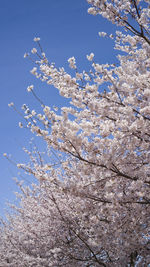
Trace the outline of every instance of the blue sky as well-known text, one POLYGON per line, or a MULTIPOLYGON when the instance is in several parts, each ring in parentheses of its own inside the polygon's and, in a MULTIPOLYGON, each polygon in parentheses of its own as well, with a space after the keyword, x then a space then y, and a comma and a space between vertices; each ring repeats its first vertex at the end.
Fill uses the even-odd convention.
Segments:
POLYGON ((12 201, 15 199, 13 192, 17 190, 12 177, 17 176, 17 169, 3 157, 3 153, 11 154, 14 160, 19 163, 25 161, 25 156, 22 150, 22 146, 28 146, 31 135, 27 131, 18 127, 20 116, 7 106, 12 101, 19 110, 24 103, 36 107, 36 100, 26 91, 27 85, 34 84, 38 95, 43 99, 46 104, 52 106, 65 106, 66 100, 60 97, 56 90, 37 80, 29 73, 33 66, 29 60, 23 58, 24 53, 30 51, 35 45, 33 38, 37 36, 41 38, 41 44, 46 54, 50 61, 55 62, 57 66, 67 66, 67 61, 69 57, 75 56, 79 69, 81 70, 87 67, 88 63, 86 59, 86 55, 94 52, 96 61, 100 63, 112 62, 116 61, 114 56, 115 54, 112 47, 113 43, 98 36, 98 31, 106 31, 110 33, 114 32, 114 26, 99 16, 92 16, 87 13, 88 3, 84 0, 12 0, 0 1, 0 35, 1 37, 0 46, 0 111, 1 115, 0 138, 0 214, 3 214, 3 209, 7 200, 12 201))

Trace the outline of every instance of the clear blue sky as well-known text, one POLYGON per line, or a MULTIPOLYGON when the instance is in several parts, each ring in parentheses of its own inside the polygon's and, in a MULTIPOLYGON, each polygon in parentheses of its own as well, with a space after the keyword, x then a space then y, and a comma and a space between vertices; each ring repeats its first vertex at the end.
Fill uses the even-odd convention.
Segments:
POLYGON ((12 109, 8 108, 8 103, 13 102, 19 110, 24 103, 31 105, 36 106, 35 100, 26 90, 27 86, 31 84, 35 85, 37 94, 44 100, 47 105, 64 106, 66 100, 61 98, 58 94, 57 90, 51 88, 36 80, 30 73, 33 66, 28 60, 23 58, 24 53, 29 51, 36 45, 33 41, 33 37, 40 37, 42 46, 50 61, 55 62, 57 66, 66 66, 68 58, 74 56, 81 70, 85 68, 88 63, 85 56, 91 52, 94 52, 96 60, 101 63, 111 62, 115 61, 114 55, 115 53, 112 48, 112 42, 101 38, 97 35, 99 31, 108 31, 110 34, 115 28, 108 22, 99 16, 95 17, 87 13, 88 3, 84 0, 5 0, 0 2, 0 95, 0 111, 1 115, 0 128, 0 214, 3 214, 3 210, 6 200, 12 201, 14 198, 13 191, 16 191, 16 187, 12 177, 17 176, 17 169, 2 156, 4 152, 11 154, 16 161, 20 163, 24 161, 25 157, 21 147, 28 145, 28 141, 31 136, 27 131, 18 127, 18 123, 20 119, 19 115, 15 113, 12 109))

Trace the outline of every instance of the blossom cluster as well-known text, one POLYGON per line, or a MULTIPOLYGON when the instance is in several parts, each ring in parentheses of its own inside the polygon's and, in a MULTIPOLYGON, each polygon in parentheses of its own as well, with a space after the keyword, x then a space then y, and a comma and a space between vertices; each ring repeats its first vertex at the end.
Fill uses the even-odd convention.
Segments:
MULTIPOLYGON (((127 266, 148 266, 150 260, 149 255, 149 245, 150 239, 149 235, 150 177, 150 50, 149 27, 148 23, 150 16, 148 1, 108 0, 87 0, 91 6, 87 12, 94 15, 99 14, 116 24, 122 27, 123 31, 116 31, 116 36, 108 35, 115 40, 115 47, 118 51, 118 65, 112 64, 99 64, 94 57, 94 53, 87 55, 87 59, 91 64, 91 70, 79 72, 77 66, 75 58, 71 57, 68 61, 74 75, 66 72, 64 68, 57 68, 54 63, 50 63, 46 57, 45 53, 32 49, 32 53, 38 58, 31 72, 35 77, 59 90, 60 95, 70 100, 70 106, 62 107, 59 113, 57 108, 53 109, 40 102, 42 109, 41 113, 29 108, 27 105, 23 105, 24 116, 27 127, 44 141, 47 147, 47 160, 44 159, 39 151, 26 151, 30 159, 29 164, 19 164, 18 167, 36 178, 37 182, 30 187, 19 184, 21 192, 18 196, 20 200, 20 207, 11 205, 15 214, 9 215, 1 230, 1 241, 0 255, 2 266, 76 266, 102 266, 106 267, 127 266), (130 17, 134 20, 132 25, 130 17)), ((27 88, 38 99, 32 85, 27 88)), ((39 38, 35 38, 35 42, 40 42, 39 38)), ((107 36, 103 31, 100 36, 107 36)), ((12 102, 9 106, 15 106, 12 102)), ((20 122, 20 127, 24 126, 20 122)))

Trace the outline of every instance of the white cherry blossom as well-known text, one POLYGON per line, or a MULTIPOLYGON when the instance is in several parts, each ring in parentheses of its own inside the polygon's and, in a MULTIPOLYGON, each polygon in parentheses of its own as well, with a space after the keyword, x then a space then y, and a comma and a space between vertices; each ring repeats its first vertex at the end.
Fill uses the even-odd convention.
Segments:
MULTIPOLYGON (((54 63, 49 62, 45 54, 36 51, 36 56, 40 55, 31 72, 36 77, 42 81, 55 87, 63 97, 68 98, 70 105, 59 109, 44 105, 30 86, 33 94, 40 103, 41 111, 35 110, 24 104, 22 108, 25 120, 23 124, 34 134, 42 139, 47 148, 44 154, 34 147, 29 151, 25 149, 29 159, 29 163, 18 163, 18 168, 26 174, 35 178, 36 182, 29 187, 16 180, 21 193, 16 194, 20 201, 18 206, 10 205, 15 213, 7 215, 7 221, 2 222, 0 240, 0 263, 1 267, 40 266, 69 266, 82 267, 86 266, 123 267, 149 266, 150 258, 149 254, 150 244, 149 232, 150 224, 149 216, 150 211, 150 64, 149 1, 107 0, 87 0, 90 5, 88 12, 94 15, 99 14, 121 28, 114 35, 107 35, 115 41, 114 48, 118 50, 117 64, 98 64, 92 52, 87 58, 92 63, 89 71, 78 71, 75 58, 71 57, 68 61, 72 74, 66 72, 64 68, 57 68, 54 63)), ((33 41, 40 41, 36 37, 33 41)))

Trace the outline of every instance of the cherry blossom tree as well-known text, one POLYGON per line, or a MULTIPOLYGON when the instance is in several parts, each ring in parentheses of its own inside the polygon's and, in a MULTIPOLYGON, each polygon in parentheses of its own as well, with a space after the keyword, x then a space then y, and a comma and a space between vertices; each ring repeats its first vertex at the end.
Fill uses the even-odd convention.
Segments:
MULTIPOLYGON (((47 147, 47 160, 36 150, 31 151, 25 150, 30 159, 29 164, 18 164, 18 168, 35 177, 38 182, 29 187, 17 182, 21 192, 18 196, 20 200, 19 206, 12 206, 14 212, 8 216, 1 229, 1 246, 0 251, 1 261, 0 266, 46 266, 88 266, 92 267, 101 266, 150 266, 150 242, 149 229, 150 199, 149 195, 150 181, 150 42, 150 8, 148 0, 87 0, 90 5, 88 12, 94 15, 99 14, 120 27, 115 36, 102 32, 98 34, 103 37, 114 39, 114 48, 118 50, 117 64, 98 64, 94 58, 94 54, 87 55, 87 60, 91 62, 91 70, 79 72, 74 56, 68 60, 69 66, 75 72, 72 76, 62 68, 57 68, 54 63, 49 62, 41 47, 39 38, 34 39, 39 48, 32 48, 32 54, 36 55, 35 65, 31 71, 36 77, 59 90, 61 96, 68 98, 71 105, 61 108, 61 112, 45 105, 37 96, 32 85, 27 88, 37 99, 40 103, 42 111, 39 113, 31 109, 27 105, 23 105, 25 122, 20 122, 20 127, 27 127, 44 141, 47 147)), ((28 53, 24 57, 31 57, 28 53)))

